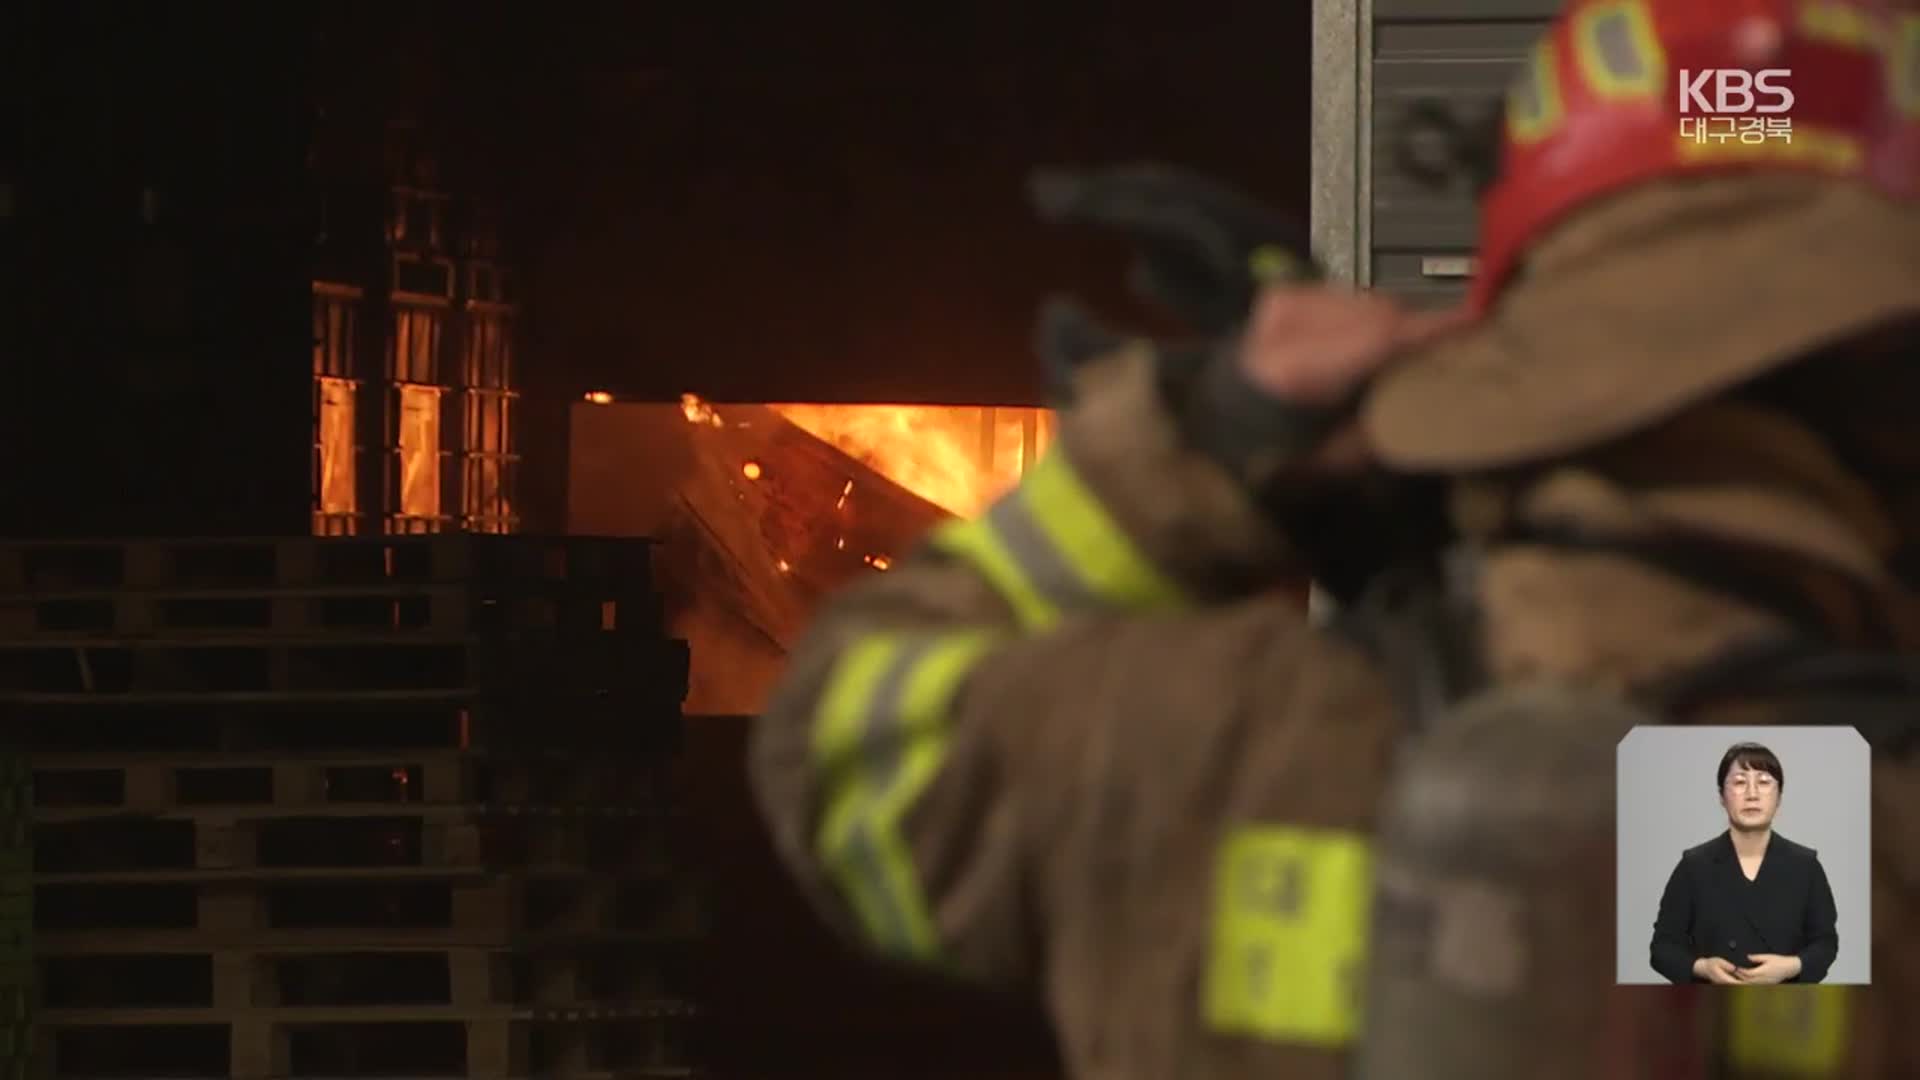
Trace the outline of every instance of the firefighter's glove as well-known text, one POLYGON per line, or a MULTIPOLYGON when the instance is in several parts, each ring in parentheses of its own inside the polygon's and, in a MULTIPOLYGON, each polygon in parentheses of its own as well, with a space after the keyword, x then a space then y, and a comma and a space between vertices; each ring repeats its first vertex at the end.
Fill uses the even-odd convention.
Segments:
POLYGON ((1224 185, 1168 166, 1142 164, 1085 172, 1041 170, 1030 179, 1030 196, 1040 217, 1050 223, 1118 228, 1139 247, 1129 280, 1138 295, 1169 310, 1197 334, 1193 341, 1148 341, 1108 328, 1071 299, 1054 297, 1042 310, 1037 341, 1055 401, 1071 402, 1074 373, 1086 362, 1134 344, 1152 349, 1165 399, 1181 419, 1194 446, 1253 486, 1280 465, 1313 449, 1337 421, 1343 409, 1299 408, 1253 389, 1232 359, 1253 305, 1264 286, 1319 280, 1301 224, 1224 185))
POLYGON ((1069 297, 1051 297, 1043 304, 1037 326, 1035 347, 1043 362, 1050 400, 1063 407, 1074 401, 1076 375, 1086 364, 1131 348, 1150 349, 1163 400, 1176 410, 1188 399, 1213 347, 1208 342, 1156 340, 1140 334, 1129 334, 1111 327, 1069 297))
POLYGON ((1143 298, 1167 308, 1198 334, 1211 339, 1230 335, 1244 322, 1259 290, 1265 285, 1319 279, 1302 224, 1224 185, 1168 166, 1140 164, 1086 172, 1047 169, 1035 172, 1030 181, 1030 197, 1040 218, 1051 224, 1096 226, 1122 231, 1139 249, 1130 274, 1130 284, 1143 298))
POLYGON ((1427 534, 1402 518, 1441 519, 1421 500, 1414 514, 1396 479, 1371 471, 1351 411, 1366 381, 1390 356, 1436 330, 1431 318, 1403 310, 1389 298, 1312 284, 1320 277, 1307 254, 1302 228, 1228 189, 1170 169, 1136 166, 1089 174, 1043 173, 1035 177, 1031 192, 1042 217, 1050 222, 1099 225, 1123 229, 1141 248, 1132 276, 1134 287, 1187 322, 1196 338, 1183 342, 1150 341, 1109 328, 1068 299, 1053 300, 1041 314, 1039 341, 1057 402, 1071 404, 1074 372, 1085 362, 1130 346, 1152 350, 1165 401, 1193 450, 1220 464, 1277 521, 1318 577, 1345 599, 1392 559, 1381 539, 1409 537, 1424 544, 1427 534))
POLYGON ((1236 337, 1209 348, 1183 398, 1180 420, 1187 444, 1228 470, 1245 489, 1257 495, 1270 493, 1286 472, 1302 466, 1351 415, 1358 388, 1322 403, 1306 404, 1275 396, 1252 382, 1240 355, 1245 338, 1236 337))
POLYGON ((1289 464, 1306 458, 1348 414, 1345 399, 1327 408, 1297 406, 1254 387, 1236 356, 1242 339, 1173 342, 1128 335, 1105 324, 1069 299, 1055 298, 1044 305, 1039 323, 1037 347, 1044 360, 1053 399, 1064 402, 1072 400, 1074 376, 1084 363, 1133 347, 1152 350, 1161 399, 1176 416, 1188 445, 1223 466, 1250 491, 1260 491, 1289 464))

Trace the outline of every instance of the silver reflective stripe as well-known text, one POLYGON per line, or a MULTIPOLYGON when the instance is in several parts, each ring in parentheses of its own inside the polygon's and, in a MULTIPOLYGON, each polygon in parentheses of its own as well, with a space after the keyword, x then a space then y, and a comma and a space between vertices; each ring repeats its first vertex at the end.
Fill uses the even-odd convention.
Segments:
POLYGON ((1027 489, 1021 487, 1009 497, 998 500, 985 514, 987 523, 1024 574, 1031 588, 1060 612, 1094 611, 1110 606, 1092 591, 1084 580, 1066 560, 1026 505, 1027 489))
MULTIPOLYGON (((866 763, 867 788, 855 815, 848 846, 852 860, 869 882, 886 883, 889 879, 873 821, 895 786, 903 762, 906 743, 900 728, 907 680, 923 658, 941 642, 938 637, 920 637, 902 646, 874 688, 862 725, 859 752, 866 763)), ((904 947, 912 940, 910 921, 893 890, 884 886, 874 890, 884 928, 883 945, 904 947)))
POLYGON ((1649 59, 1640 52, 1633 13, 1625 8, 1597 14, 1587 26, 1594 53, 1602 62, 1609 75, 1623 82, 1647 77, 1649 70, 1649 59))
POLYGON ((1339 614, 1338 602, 1323 588, 1314 582, 1310 587, 1308 602, 1308 615, 1310 624, 1319 627, 1328 627, 1339 614))

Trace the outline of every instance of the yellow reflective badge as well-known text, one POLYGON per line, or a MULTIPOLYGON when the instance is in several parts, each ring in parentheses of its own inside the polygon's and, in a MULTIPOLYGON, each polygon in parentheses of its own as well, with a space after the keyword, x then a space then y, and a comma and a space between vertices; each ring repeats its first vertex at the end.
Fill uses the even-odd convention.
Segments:
POLYGON ((1729 988, 1726 1057, 1735 1068, 1762 1070, 1778 1076, 1810 1075, 1819 1076, 1835 1074, 1844 1064, 1848 1031, 1848 988, 1821 984, 1729 988))
POLYGON ((1251 826, 1232 832, 1219 853, 1215 881, 1214 920, 1204 988, 1204 1017, 1211 1030, 1277 1041, 1332 1047, 1350 1042, 1358 1033, 1371 889, 1371 851, 1365 837, 1343 831, 1286 826, 1251 826))

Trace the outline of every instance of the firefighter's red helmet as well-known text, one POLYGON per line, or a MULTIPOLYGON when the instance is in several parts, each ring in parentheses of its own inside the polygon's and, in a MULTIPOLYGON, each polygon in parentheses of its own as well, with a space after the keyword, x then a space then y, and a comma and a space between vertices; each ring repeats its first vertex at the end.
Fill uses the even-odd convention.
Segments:
POLYGON ((1806 170, 1851 177, 1902 199, 1920 195, 1920 0, 1572 0, 1528 58, 1507 100, 1500 175, 1482 200, 1479 264, 1470 304, 1483 314, 1498 299, 1532 244, 1571 212, 1614 192, 1660 177, 1748 170, 1806 170))
POLYGON ((1399 469, 1471 471, 1552 459, 1643 429, 1692 405, 1877 328, 1903 326, 1920 316, 1920 0, 1570 0, 1510 95, 1502 171, 1482 202, 1481 266, 1470 300, 1476 319, 1382 372, 1363 403, 1363 422, 1379 459, 1399 469))

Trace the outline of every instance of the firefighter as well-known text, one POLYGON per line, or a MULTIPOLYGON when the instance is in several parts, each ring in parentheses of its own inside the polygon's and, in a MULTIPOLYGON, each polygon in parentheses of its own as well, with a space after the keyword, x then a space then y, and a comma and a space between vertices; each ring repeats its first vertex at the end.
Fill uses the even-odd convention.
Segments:
MULTIPOLYGON (((1446 477, 1450 523, 1478 568, 1461 586, 1483 684, 1568 686, 1631 698, 1647 687, 1700 687, 1663 697, 1682 723, 1785 719, 1793 707, 1726 678, 1748 642, 1810 639, 1895 655, 1920 651, 1903 554, 1919 530, 1908 426, 1920 383, 1906 368, 1920 343, 1920 219, 1914 137, 1920 15, 1878 4, 1774 0, 1574 0, 1543 39, 1509 97, 1500 176, 1482 201, 1481 260, 1465 323, 1328 287, 1269 289, 1207 379, 1159 379, 1152 346, 1132 346, 1082 370, 1054 450, 982 517, 943 525, 914 556, 830 599, 800 644, 753 738, 752 781, 782 856, 827 919, 882 956, 1040 997, 1074 1076, 1445 1077, 1677 1077, 1693 1065, 1649 1033, 1690 987, 1612 989, 1612 923, 1547 917, 1535 898, 1471 890, 1441 921, 1386 907, 1398 879, 1380 850, 1407 805, 1506 813, 1524 830, 1611 815, 1611 741, 1575 763, 1608 784, 1540 782, 1529 759, 1481 758, 1471 782, 1404 791, 1411 696, 1366 639, 1310 627, 1294 603, 1263 589, 1293 557, 1271 490, 1379 468, 1446 477), (1682 117, 1674 89, 1680 69, 1790 69, 1789 128, 1682 117), (1424 1022, 1394 978, 1431 994, 1457 1028, 1424 1022)), ((1920 1076, 1920 1039, 1899 1023, 1920 996, 1920 849, 1912 844, 1920 769, 1891 734, 1875 758, 1873 989, 1791 999, 1730 990, 1720 1051, 1731 1070, 1835 1076, 1920 1076)), ((1592 911, 1612 911, 1612 852, 1571 845, 1560 856, 1606 894, 1592 911)))

